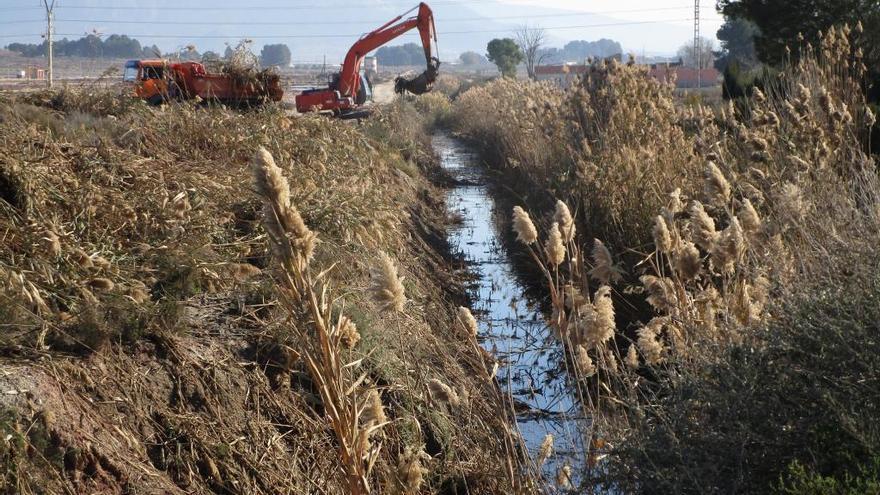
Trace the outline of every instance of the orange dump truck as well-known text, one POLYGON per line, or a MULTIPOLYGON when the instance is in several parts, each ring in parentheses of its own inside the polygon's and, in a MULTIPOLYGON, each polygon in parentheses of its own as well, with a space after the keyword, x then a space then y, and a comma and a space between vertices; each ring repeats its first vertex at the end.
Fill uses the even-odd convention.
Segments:
POLYGON ((193 99, 198 97, 204 100, 239 105, 256 105, 270 101, 280 101, 283 95, 278 74, 266 71, 256 72, 247 74, 209 73, 203 64, 196 62, 172 62, 160 59, 153 60, 130 60, 125 65, 123 80, 134 85, 134 95, 156 105, 171 100, 193 99))

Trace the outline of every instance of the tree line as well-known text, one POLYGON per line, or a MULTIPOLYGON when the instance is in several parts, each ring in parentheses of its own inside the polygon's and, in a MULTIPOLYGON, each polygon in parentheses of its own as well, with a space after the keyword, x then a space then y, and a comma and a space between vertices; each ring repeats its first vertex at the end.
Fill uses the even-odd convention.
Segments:
MULTIPOLYGON (((95 34, 90 34, 81 38, 73 40, 65 38, 53 42, 54 55, 65 56, 121 58, 155 57, 157 53, 161 53, 157 46, 144 46, 137 40, 124 35, 113 34, 104 38, 95 34)), ((8 50, 26 57, 41 57, 47 54, 48 44, 45 40, 40 44, 26 43, 12 43, 4 47, 8 50)))
MULTIPOLYGON (((104 37, 94 34, 89 34, 81 38, 72 40, 65 38, 53 42, 54 55, 61 57, 117 58, 154 58, 163 56, 162 51, 155 45, 150 46, 142 45, 140 41, 125 35, 114 34, 104 37)), ((264 66, 288 66, 292 59, 291 51, 286 44, 268 44, 263 46, 260 55, 260 63, 264 66)), ((222 57, 219 53, 210 50, 201 53, 193 46, 189 46, 174 54, 164 54, 167 56, 174 55, 183 60, 222 60, 231 56, 233 49, 228 46, 222 57)), ((46 57, 48 44, 45 40, 41 43, 10 43, 4 49, 26 57, 46 57)))

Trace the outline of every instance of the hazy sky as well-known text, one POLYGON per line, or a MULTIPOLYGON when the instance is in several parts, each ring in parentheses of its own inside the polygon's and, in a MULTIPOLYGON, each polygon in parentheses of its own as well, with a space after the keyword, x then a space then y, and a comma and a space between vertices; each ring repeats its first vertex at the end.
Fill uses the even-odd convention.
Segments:
MULTIPOLYGON (((155 44, 167 51, 192 43, 200 50, 220 50, 244 37, 252 38, 257 49, 265 43, 288 43, 298 60, 316 60, 326 55, 329 59, 340 58, 359 34, 374 29, 384 21, 416 4, 416 0, 239 0, 231 1, 205 0, 56 0, 56 34, 60 37, 77 38, 88 32, 128 34, 147 44, 155 44)), ((515 26, 526 23, 546 28, 552 45, 559 46, 573 39, 593 40, 609 38, 620 42, 626 51, 641 54, 673 54, 677 48, 693 38, 694 1, 682 0, 427 0, 434 10, 442 55, 449 57, 467 49, 484 50, 486 42, 493 37, 509 36, 515 26)), ((45 27, 40 0, 0 0, 0 46, 16 41, 39 42, 45 27)), ((721 21, 711 0, 701 0, 702 35, 713 39, 721 21)), ((412 33, 394 42, 417 41, 412 33)))
MULTIPOLYGON (((638 21, 647 20, 685 19, 684 24, 692 30, 694 11, 694 1, 682 0, 547 0, 543 1, 535 0, 507 0, 511 3, 541 7, 548 6, 561 9, 589 12, 608 12, 608 15, 622 19, 638 21)), ((703 34, 709 38, 714 39, 715 33, 722 23, 724 18, 715 10, 714 1, 700 0, 700 15, 703 34)))
MULTIPOLYGON (((526 6, 540 11, 549 8, 596 14, 603 17, 613 18, 608 24, 620 21, 619 25, 608 25, 590 29, 590 31, 604 32, 606 37, 620 41, 626 50, 638 53, 644 51, 650 53, 672 53, 684 43, 693 39, 694 29, 695 0, 505 0, 505 3, 526 6)), ((723 22, 723 18, 715 9, 715 2, 711 0, 700 0, 700 35, 718 43, 715 35, 723 22)), ((568 29, 554 30, 552 26, 581 25, 582 17, 572 16, 567 18, 557 18, 545 19, 538 17, 527 22, 547 27, 551 34, 562 38, 571 37, 573 31, 568 29)), ((577 39, 588 39, 578 35, 577 39)))

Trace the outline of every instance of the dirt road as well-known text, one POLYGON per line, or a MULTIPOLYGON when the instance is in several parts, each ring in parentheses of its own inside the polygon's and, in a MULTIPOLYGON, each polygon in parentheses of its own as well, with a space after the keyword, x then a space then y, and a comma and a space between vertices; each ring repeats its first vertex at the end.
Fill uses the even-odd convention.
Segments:
POLYGON ((380 104, 389 103, 394 100, 395 95, 394 90, 394 81, 387 81, 389 82, 378 83, 373 86, 373 99, 375 103, 380 104))

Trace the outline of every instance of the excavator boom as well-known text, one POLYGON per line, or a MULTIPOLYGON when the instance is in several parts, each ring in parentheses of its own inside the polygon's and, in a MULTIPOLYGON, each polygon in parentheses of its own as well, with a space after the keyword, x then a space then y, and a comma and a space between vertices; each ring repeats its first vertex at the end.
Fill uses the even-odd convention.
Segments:
POLYGON ((354 110, 357 106, 359 93, 362 89, 361 85, 360 68, 367 54, 409 31, 413 29, 418 29, 425 53, 427 68, 425 72, 413 80, 409 81, 400 78, 396 80, 395 88, 397 92, 409 91, 415 94, 420 94, 430 91, 432 85, 437 76, 440 61, 436 56, 436 33, 432 11, 427 4, 421 3, 409 11, 389 21, 375 30, 362 36, 348 51, 338 78, 329 88, 307 91, 296 97, 297 108, 299 112, 315 111, 330 111, 339 114, 354 110), (415 16, 404 18, 415 10, 419 11, 415 16))

